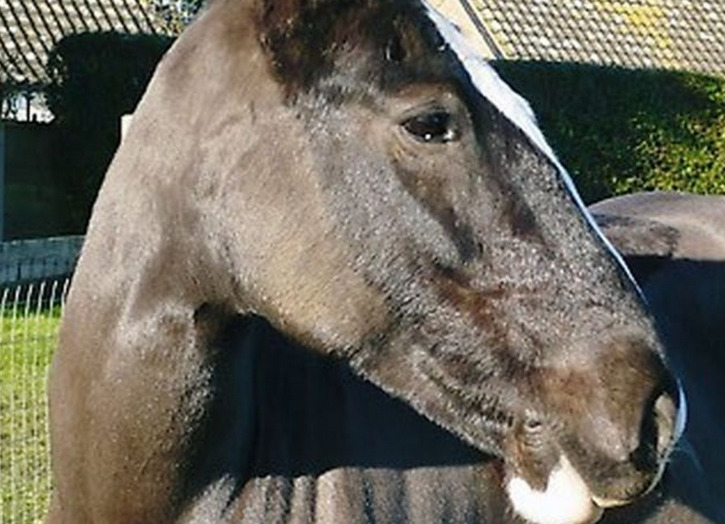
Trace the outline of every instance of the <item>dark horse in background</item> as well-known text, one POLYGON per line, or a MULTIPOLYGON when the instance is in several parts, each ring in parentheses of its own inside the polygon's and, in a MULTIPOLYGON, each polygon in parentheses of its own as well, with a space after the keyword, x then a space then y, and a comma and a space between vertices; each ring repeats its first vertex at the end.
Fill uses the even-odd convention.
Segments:
POLYGON ((707 522, 706 510, 668 494, 673 481, 658 483, 682 428, 684 403, 649 314, 623 265, 599 234, 535 124, 528 106, 471 53, 454 27, 418 0, 217 0, 162 61, 100 191, 67 304, 49 387, 54 486, 49 523, 292 522, 404 522, 577 524, 604 518, 617 522, 707 522))
POLYGON ((679 444, 666 482, 676 475, 675 484, 679 497, 701 508, 710 508, 708 513, 715 522, 725 522, 725 454, 719 452, 725 440, 725 390, 723 379, 725 368, 725 196, 706 196, 666 192, 651 192, 624 196, 603 201, 590 208, 605 234, 625 258, 643 291, 665 343, 671 364, 684 385, 691 405, 685 436, 679 444))

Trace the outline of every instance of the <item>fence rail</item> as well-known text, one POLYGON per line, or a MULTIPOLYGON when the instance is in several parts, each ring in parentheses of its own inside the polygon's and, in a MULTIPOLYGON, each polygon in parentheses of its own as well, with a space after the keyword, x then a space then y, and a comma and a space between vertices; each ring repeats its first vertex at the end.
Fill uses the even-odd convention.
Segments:
POLYGON ((21 524, 43 522, 51 490, 49 463, 48 420, 46 396, 46 378, 53 350, 56 343, 62 309, 69 283, 69 278, 57 278, 36 282, 0 287, 0 524, 21 524))
POLYGON ((8 286, 20 283, 38 281, 44 279, 55 279, 69 275, 74 269, 83 242, 84 236, 66 236, 52 238, 10 241, 0 243, 0 286, 8 286))

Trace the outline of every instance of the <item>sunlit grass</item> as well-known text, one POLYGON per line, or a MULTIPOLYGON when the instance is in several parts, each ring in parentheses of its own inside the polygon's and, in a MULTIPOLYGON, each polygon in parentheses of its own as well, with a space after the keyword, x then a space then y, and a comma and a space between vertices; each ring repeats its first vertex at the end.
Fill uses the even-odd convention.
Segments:
POLYGON ((60 318, 60 306, 48 307, 32 295, 41 295, 39 288, 30 290, 26 288, 12 293, 6 292, 2 297, 0 312, 0 524, 31 523, 42 522, 48 503, 50 491, 49 456, 47 422, 46 381, 48 368, 56 341, 60 318))

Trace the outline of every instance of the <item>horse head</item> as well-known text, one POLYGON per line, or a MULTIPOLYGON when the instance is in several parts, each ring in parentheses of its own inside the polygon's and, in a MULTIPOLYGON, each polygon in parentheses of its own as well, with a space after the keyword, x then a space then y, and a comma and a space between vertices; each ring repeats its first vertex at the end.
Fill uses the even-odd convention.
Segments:
MULTIPOLYGON (((347 362, 354 372, 502 464, 505 489, 516 512, 535 524, 595 521, 603 508, 631 502, 650 490, 661 474, 684 411, 652 323, 629 273, 590 220, 566 174, 542 136, 527 104, 470 52, 454 27, 419 0, 217 0, 162 61, 100 192, 68 304, 54 380, 59 393, 69 381, 62 356, 75 350, 76 361, 93 360, 120 406, 105 424, 117 434, 130 434, 129 427, 164 425, 138 415, 129 396, 134 385, 162 379, 152 374, 156 361, 177 358, 180 376, 203 369, 213 339, 229 317, 258 316, 308 350, 347 362), (89 344, 102 350, 90 356, 89 344)), ((181 441, 188 432, 178 420, 199 424, 198 382, 190 381, 182 391, 169 384, 157 395, 178 398, 165 439, 181 441)), ((66 408, 54 402, 54 420, 64 420, 66 408)), ((184 452, 169 444, 170 454, 184 452)))

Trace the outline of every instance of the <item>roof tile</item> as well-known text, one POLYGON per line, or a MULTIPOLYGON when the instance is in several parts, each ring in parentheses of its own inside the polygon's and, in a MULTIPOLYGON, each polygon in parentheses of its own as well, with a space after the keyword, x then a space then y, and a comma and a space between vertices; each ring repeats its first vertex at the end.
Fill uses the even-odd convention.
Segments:
POLYGON ((155 13, 144 5, 143 0, 0 0, 0 82, 30 87, 44 85, 49 80, 45 67, 49 51, 63 37, 80 32, 100 32, 111 31, 134 34, 145 33, 159 33, 164 31, 163 21, 155 17, 155 13))
POLYGON ((649 67, 686 70, 725 75, 725 2, 710 2, 702 0, 461 0, 471 6, 492 39, 506 58, 598 63, 604 65, 618 65, 628 67, 649 67))

